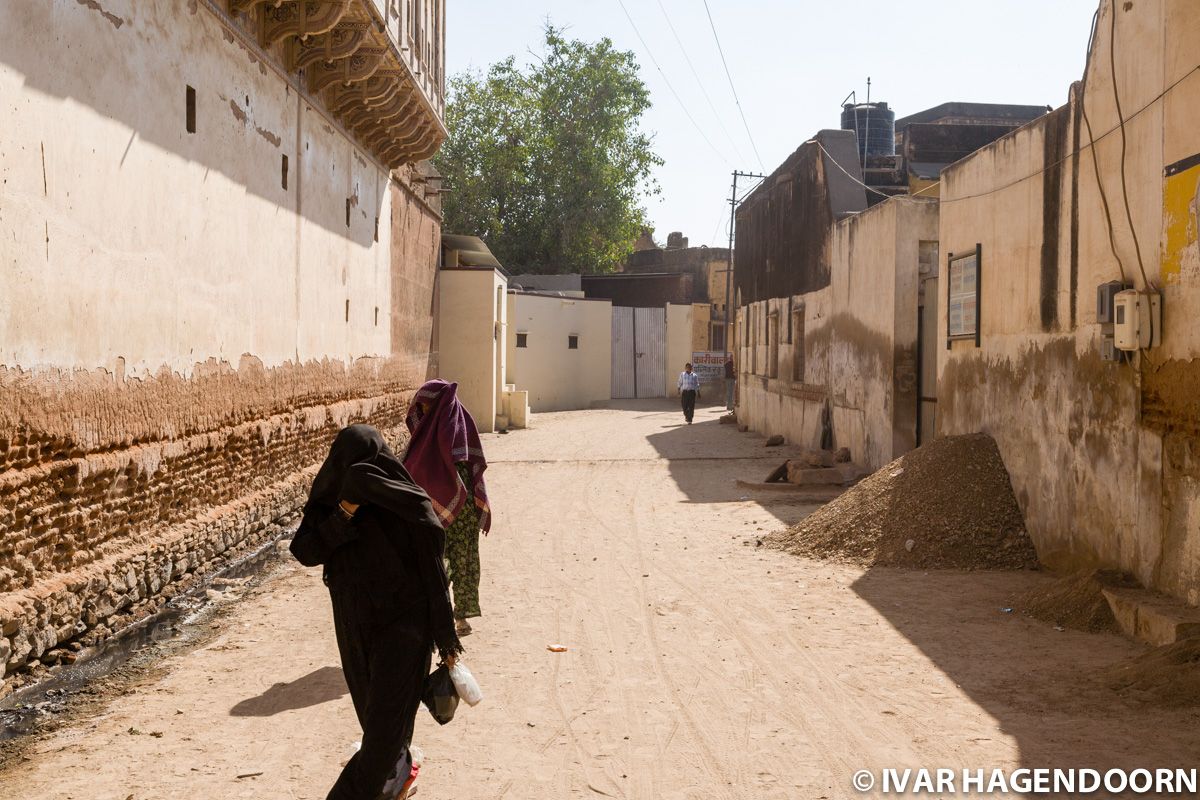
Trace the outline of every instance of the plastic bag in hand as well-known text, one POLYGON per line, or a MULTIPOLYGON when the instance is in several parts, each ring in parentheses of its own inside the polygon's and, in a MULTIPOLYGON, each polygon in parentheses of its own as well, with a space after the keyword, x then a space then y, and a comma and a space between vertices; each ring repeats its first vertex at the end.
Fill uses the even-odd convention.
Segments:
POLYGON ((483 698, 482 691, 472 674, 460 659, 449 670, 449 675, 460 698, 470 706, 476 706, 483 698))
POLYGON ((447 665, 441 664, 427 678, 425 682, 422 700, 436 721, 441 725, 445 725, 453 719, 460 698, 447 665))

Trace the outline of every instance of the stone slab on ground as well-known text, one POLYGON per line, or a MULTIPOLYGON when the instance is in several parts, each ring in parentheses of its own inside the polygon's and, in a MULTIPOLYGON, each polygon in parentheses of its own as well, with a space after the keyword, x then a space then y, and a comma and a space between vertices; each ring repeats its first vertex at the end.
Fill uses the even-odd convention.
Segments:
POLYGON ((790 461, 788 465, 788 482, 803 486, 837 485, 842 486, 851 484, 868 475, 869 471, 859 465, 848 463, 840 463, 825 467, 808 467, 801 461, 790 461))
POLYGON ((1122 632, 1135 639, 1156 646, 1172 644, 1182 639, 1200 635, 1200 608, 1190 607, 1159 594, 1145 589, 1119 588, 1105 588, 1103 592, 1122 632))

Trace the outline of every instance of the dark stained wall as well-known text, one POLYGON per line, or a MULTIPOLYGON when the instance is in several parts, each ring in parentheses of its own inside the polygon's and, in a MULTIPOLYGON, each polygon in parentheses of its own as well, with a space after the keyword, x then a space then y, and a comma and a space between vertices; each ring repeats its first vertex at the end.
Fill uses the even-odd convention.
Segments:
POLYGON ((596 275, 583 275, 581 279, 586 298, 611 300, 615 307, 661 307, 667 304, 691 304, 693 293, 693 276, 690 272, 674 273, 596 275))
POLYGON ((734 278, 741 304, 810 292, 828 286, 830 275, 827 248, 833 224, 839 217, 866 209, 866 193, 855 180, 862 181, 853 131, 822 131, 812 140, 803 144, 740 205, 736 214, 735 266, 734 278))

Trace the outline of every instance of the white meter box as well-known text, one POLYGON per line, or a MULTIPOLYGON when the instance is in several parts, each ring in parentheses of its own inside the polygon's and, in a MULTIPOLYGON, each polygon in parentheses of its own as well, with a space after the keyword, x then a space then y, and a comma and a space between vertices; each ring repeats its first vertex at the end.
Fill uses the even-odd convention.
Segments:
POLYGON ((1117 349, 1124 351, 1135 351, 1158 346, 1161 340, 1161 296, 1157 293, 1144 293, 1131 290, 1117 292, 1114 298, 1113 316, 1114 320, 1114 344, 1117 349))

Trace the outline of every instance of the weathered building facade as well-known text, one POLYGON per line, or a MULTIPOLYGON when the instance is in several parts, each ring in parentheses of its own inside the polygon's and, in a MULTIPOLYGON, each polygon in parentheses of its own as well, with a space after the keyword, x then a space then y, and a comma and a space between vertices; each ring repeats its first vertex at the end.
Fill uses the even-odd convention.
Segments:
POLYGON ((929 325, 933 314, 921 316, 926 279, 936 280, 937 201, 897 196, 868 208, 853 131, 823 131, 796 151, 738 209, 736 280, 740 298, 737 357, 739 421, 765 434, 779 434, 806 446, 848 447, 856 461, 875 469, 918 444, 919 397, 935 390, 921 386, 920 324, 929 325))
POLYGON ((829 265, 829 281, 825 286, 796 294, 749 303, 740 310, 738 421, 766 434, 778 434, 809 447, 848 447, 855 461, 876 469, 917 445, 920 425, 919 397, 932 395, 936 389, 921 384, 921 325, 930 326, 932 315, 921 315, 925 298, 936 304, 936 293, 926 282, 936 279, 938 212, 936 200, 896 197, 833 224, 825 255, 829 265))
POLYGON ((340 425, 366 420, 397 436, 411 391, 431 373, 432 313, 441 212, 420 162, 434 153, 446 134, 442 121, 443 4, 349 0, 267 3, 250 0, 106 0, 102 3, 51 1, 9 4, 0 27, 0 110, 10 123, 0 127, 0 164, 4 210, 0 218, 0 543, 0 673, 56 658, 57 646, 74 637, 98 638, 115 619, 152 610, 158 601, 221 561, 267 538, 301 503, 309 476, 340 425))
POLYGON ((943 435, 985 430, 997 440, 1040 558, 1051 565, 1067 568, 1102 566, 1130 571, 1145 585, 1200 605, 1200 327, 1200 246, 1197 242, 1200 171, 1200 72, 1195 61, 1200 35, 1200 5, 1163 0, 1126 3, 1103 0, 1084 79, 1072 87, 1067 104, 942 172, 940 233, 943 269, 978 250, 975 330, 948 337, 949 296, 940 297, 939 430, 943 435), (1160 343, 1106 361, 1114 328, 1105 322, 1096 289, 1111 280, 1161 301, 1160 343))

